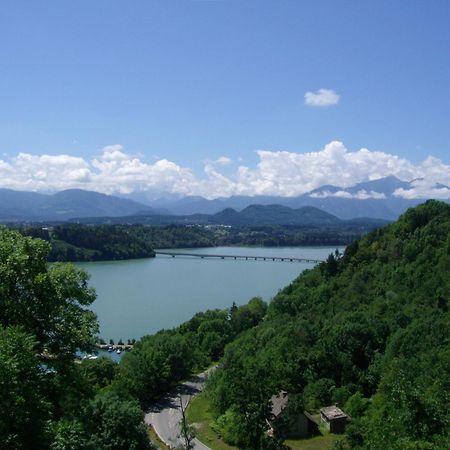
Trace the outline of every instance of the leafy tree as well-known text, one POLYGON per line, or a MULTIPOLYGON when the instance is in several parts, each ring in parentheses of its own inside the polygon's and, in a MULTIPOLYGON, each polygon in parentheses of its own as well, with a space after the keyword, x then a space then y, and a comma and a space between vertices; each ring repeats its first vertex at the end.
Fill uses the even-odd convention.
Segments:
POLYGON ((85 428, 88 436, 87 441, 86 448, 94 450, 143 450, 151 448, 146 432, 143 421, 144 415, 137 402, 121 398, 116 394, 112 392, 98 393, 95 398, 88 403, 85 412, 85 428))
POLYGON ((118 364, 108 357, 101 357, 96 359, 83 359, 80 365, 79 369, 85 381, 83 382, 91 386, 96 391, 109 385, 115 378, 118 372, 118 364))
POLYGON ((48 406, 44 394, 44 379, 46 375, 35 356, 36 350, 34 337, 27 334, 17 327, 10 327, 4 328, 0 326, 0 408, 2 416, 0 420, 0 436, 2 449, 39 448, 44 448, 46 439, 45 422, 49 417, 48 406))
POLYGON ((50 450, 81 450, 86 449, 87 444, 87 440, 83 426, 79 420, 72 420, 62 419, 61 421, 51 424, 51 431, 53 435, 53 439, 50 445, 50 450))
POLYGON ((156 335, 143 338, 136 346, 132 352, 125 354, 121 362, 119 377, 115 387, 120 391, 126 392, 133 397, 138 399, 144 407, 151 402, 157 399, 169 390, 175 383, 189 375, 194 365, 192 348, 184 337, 178 334, 163 332, 156 335))
POLYGON ((57 264, 48 267, 47 258, 50 248, 48 242, 23 236, 17 232, 0 227, 0 387, 0 408, 3 414, 0 423, 0 436, 2 448, 14 450, 24 449, 143 449, 148 448, 148 440, 142 423, 143 413, 137 403, 111 395, 96 392, 109 384, 114 377, 116 368, 110 360, 86 361, 79 365, 74 363, 76 350, 91 349, 97 327, 95 315, 87 308, 95 298, 95 292, 87 286, 88 274, 72 266, 57 264))
POLYGON ((50 249, 49 244, 41 240, 24 237, 17 232, 0 227, 0 323, 4 326, 19 325, 28 333, 35 336, 39 353, 52 355, 52 363, 71 358, 77 349, 90 349, 93 343, 93 335, 98 329, 95 315, 86 308, 95 300, 95 292, 87 286, 88 275, 73 266, 64 266, 57 264, 50 267, 47 264, 47 256, 50 249))

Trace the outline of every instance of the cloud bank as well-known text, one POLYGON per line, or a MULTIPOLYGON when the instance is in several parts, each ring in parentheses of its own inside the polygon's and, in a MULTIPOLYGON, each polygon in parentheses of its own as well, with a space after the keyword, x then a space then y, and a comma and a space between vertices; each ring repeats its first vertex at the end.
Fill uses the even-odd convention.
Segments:
POLYGON ((368 199, 385 199, 386 197, 385 193, 380 193, 372 190, 368 191, 363 189, 353 193, 343 190, 339 190, 335 192, 332 192, 328 190, 324 190, 320 192, 315 192, 310 195, 310 197, 315 198, 326 198, 331 197, 351 199, 367 200, 368 199))
POLYGON ((246 166, 225 156, 204 162, 204 174, 199 177, 190 168, 181 166, 175 162, 164 159, 151 163, 146 162, 143 158, 126 153, 121 144, 104 147, 98 155, 90 160, 63 154, 59 155, 36 155, 21 153, 8 160, 0 160, 0 187, 21 190, 52 192, 72 188, 78 188, 113 194, 127 194, 135 192, 170 193, 182 195, 199 195, 209 198, 225 197, 233 195, 250 195, 298 196, 325 185, 340 186, 343 190, 325 191, 314 195, 348 197, 363 199, 384 197, 378 192, 362 190, 351 195, 343 189, 364 181, 377 179, 392 175, 406 181, 415 180, 409 189, 398 189, 394 195, 405 198, 450 198, 450 166, 431 156, 418 165, 396 155, 362 148, 356 151, 349 151, 341 142, 333 141, 320 150, 300 153, 284 151, 260 150, 256 152, 260 160, 254 168, 246 166), (231 175, 225 175, 222 171, 225 167, 231 175))

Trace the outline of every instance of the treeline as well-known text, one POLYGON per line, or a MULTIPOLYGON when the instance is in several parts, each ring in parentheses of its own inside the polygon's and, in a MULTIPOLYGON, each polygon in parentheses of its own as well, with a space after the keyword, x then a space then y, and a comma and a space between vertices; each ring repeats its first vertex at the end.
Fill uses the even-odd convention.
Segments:
POLYGON ((143 408, 158 399, 183 379, 197 370, 203 369, 222 356, 226 345, 241 333, 259 324, 267 312, 267 304, 255 297, 246 305, 196 314, 192 319, 173 330, 164 330, 154 335, 144 337, 136 343, 133 350, 124 356, 120 365, 107 358, 76 360, 77 350, 92 352, 98 330, 97 318, 88 308, 95 298, 95 292, 87 286, 88 275, 72 265, 54 264, 49 266, 46 261, 51 246, 45 241, 22 236, 19 232, 0 227, 0 386, 0 410, 4 412, 0 418, 0 436, 1 448, 7 450, 68 450, 143 450, 152 448, 143 421, 144 415, 143 408))
POLYGON ((57 261, 62 262, 89 261, 119 260, 154 257, 155 255, 151 243, 144 233, 132 227, 113 225, 90 225, 67 224, 44 228, 33 226, 21 227, 22 234, 46 240, 51 244, 51 250, 49 254, 49 261, 53 262, 57 261))
POLYGON ((269 306, 267 317, 258 326, 247 331, 227 346, 221 365, 215 372, 205 392, 215 411, 215 428, 224 439, 242 449, 264 449, 283 448, 283 433, 270 437, 267 433, 267 424, 271 419, 269 398, 281 390, 288 391, 297 411, 317 412, 319 408, 336 403, 352 417, 345 439, 336 448, 394 450, 414 449, 441 450, 450 447, 450 312, 450 206, 436 201, 429 202, 405 213, 398 222, 376 231, 349 246, 344 255, 334 254, 316 268, 305 272, 276 296, 269 306))
POLYGON ((189 225, 150 226, 142 225, 96 225, 64 224, 51 227, 31 226, 23 226, 19 229, 25 235, 43 239, 51 243, 50 261, 84 261, 117 260, 152 257, 156 248, 193 248, 223 246, 257 246, 266 247, 289 246, 316 246, 323 245, 336 246, 347 245, 360 237, 368 231, 365 224, 354 224, 338 228, 321 227, 275 226, 233 227, 189 225))

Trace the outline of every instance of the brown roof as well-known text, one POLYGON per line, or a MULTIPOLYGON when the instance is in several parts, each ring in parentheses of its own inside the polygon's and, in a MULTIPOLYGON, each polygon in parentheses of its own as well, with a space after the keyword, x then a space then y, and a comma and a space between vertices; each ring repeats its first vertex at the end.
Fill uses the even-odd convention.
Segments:
POLYGON ((347 418, 348 416, 341 409, 336 406, 329 406, 320 409, 321 414, 329 421, 335 420, 336 419, 347 418))
POLYGON ((271 411, 274 417, 277 418, 282 412, 286 407, 288 403, 288 393, 285 391, 280 391, 277 395, 273 395, 270 400, 271 404, 271 411))

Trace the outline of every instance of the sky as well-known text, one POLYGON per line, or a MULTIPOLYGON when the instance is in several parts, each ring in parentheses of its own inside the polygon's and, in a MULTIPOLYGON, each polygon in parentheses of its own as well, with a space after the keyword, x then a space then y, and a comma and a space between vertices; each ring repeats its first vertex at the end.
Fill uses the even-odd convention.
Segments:
MULTIPOLYGON (((344 186, 392 175, 407 181, 423 177, 420 196, 447 195, 441 185, 450 185, 450 3, 446 0, 376 0, 136 0, 129 2, 114 0, 28 0, 4 0, 0 14, 0 187, 47 192, 76 188, 112 193, 149 192, 156 196, 167 193, 213 197, 236 195, 298 195, 326 184, 344 186)), ((416 191, 401 195, 415 196, 416 191)))

